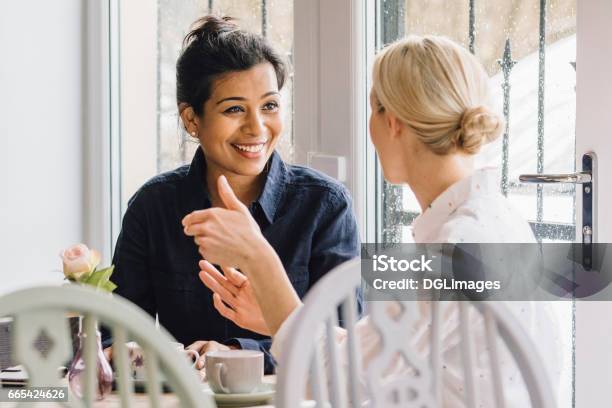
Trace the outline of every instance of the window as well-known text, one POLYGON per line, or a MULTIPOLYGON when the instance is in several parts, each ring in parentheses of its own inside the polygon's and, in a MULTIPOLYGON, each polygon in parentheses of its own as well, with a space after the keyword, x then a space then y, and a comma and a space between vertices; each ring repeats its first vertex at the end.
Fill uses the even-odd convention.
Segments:
POLYGON ((126 1, 121 1, 121 116, 122 120, 121 139, 122 150, 121 179, 122 214, 125 210, 127 201, 144 182, 155 175, 190 162, 198 145, 197 141, 185 132, 179 120, 176 102, 175 64, 181 49, 182 41, 190 26, 197 18, 210 13, 233 16, 242 28, 265 35, 289 64, 289 76, 283 90, 284 132, 277 148, 285 161, 293 163, 293 115, 292 100, 293 78, 291 65, 293 42, 293 0, 161 0, 147 5, 126 1))
MULTIPOLYGON (((377 6, 377 48, 407 34, 436 34, 446 36, 466 46, 478 57, 492 77, 494 101, 506 119, 507 128, 502 137, 482 151, 477 164, 500 167, 500 191, 505 194, 530 222, 539 240, 554 240, 573 241, 575 237, 575 188, 561 185, 549 187, 521 184, 518 179, 521 173, 566 173, 575 171, 575 118, 576 0, 506 0, 449 2, 438 0, 379 0, 377 6)), ((416 199, 408 187, 391 186, 379 179, 383 196, 377 211, 379 242, 404 242, 410 240, 409 225, 420 212, 416 199)))

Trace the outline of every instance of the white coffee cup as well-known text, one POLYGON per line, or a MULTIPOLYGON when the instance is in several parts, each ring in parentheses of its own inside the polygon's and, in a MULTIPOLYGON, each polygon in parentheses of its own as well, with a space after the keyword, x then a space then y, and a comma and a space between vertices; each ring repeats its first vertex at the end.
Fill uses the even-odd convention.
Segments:
POLYGON ((263 354, 261 351, 249 350, 226 350, 222 351, 212 351, 205 354, 205 363, 206 375, 210 388, 216 393, 226 394, 249 393, 254 392, 257 388, 261 386, 263 377, 263 354))
MULTIPOLYGON (((135 342, 125 343, 128 349, 128 353, 132 375, 134 379, 143 380, 146 378, 145 356, 143 349, 135 342)), ((173 342, 169 342, 170 346, 182 353, 189 355, 193 359, 192 367, 194 367, 199 358, 199 353, 194 350, 185 350, 183 343, 173 342)))

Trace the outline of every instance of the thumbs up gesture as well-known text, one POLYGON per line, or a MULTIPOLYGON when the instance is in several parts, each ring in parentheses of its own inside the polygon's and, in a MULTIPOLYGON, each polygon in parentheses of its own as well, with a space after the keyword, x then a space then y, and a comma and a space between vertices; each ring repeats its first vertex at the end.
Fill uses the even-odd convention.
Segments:
POLYGON ((248 265, 269 245, 263 236, 258 225, 251 215, 248 209, 235 195, 225 177, 221 175, 217 181, 218 193, 225 207, 194 211, 183 218, 182 222, 185 234, 194 237, 194 241, 198 246, 200 255, 210 263, 244 269, 248 269, 248 265))

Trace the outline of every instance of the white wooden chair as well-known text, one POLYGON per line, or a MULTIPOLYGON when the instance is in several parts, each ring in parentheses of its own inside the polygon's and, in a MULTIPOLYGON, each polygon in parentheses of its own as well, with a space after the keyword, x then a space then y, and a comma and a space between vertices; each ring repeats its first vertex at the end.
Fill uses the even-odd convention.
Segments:
POLYGON ((202 385, 196 373, 181 354, 168 343, 174 340, 163 328, 156 328, 153 319, 146 313, 123 298, 96 291, 92 288, 75 285, 67 285, 59 287, 36 287, 11 293, 0 298, 0 317, 13 317, 12 341, 13 361, 24 366, 29 376, 28 386, 67 386, 58 377, 58 368, 72 359, 71 337, 66 316, 70 313, 78 313, 84 316, 84 330, 86 337, 84 348, 84 357, 86 373, 83 400, 72 396, 66 406, 92 406, 95 394, 96 379, 95 362, 97 346, 96 320, 111 328, 114 339, 113 353, 117 378, 117 385, 122 407, 130 407, 133 403, 133 386, 129 380, 130 375, 128 353, 125 341, 134 340, 142 347, 146 356, 147 383, 146 387, 151 407, 161 407, 160 396, 162 389, 162 374, 183 407, 215 408, 215 404, 211 397, 202 392, 202 385), (37 350, 36 343, 40 344, 44 336, 45 351, 37 350))
MULTIPOLYGON (((362 372, 359 342, 354 330, 356 322, 355 289, 361 286, 360 258, 342 264, 324 276, 306 296, 303 307, 293 321, 277 367, 277 408, 294 408, 300 406, 305 390, 310 389, 310 397, 317 402, 317 407, 329 406, 336 408, 361 405, 363 401, 369 401, 364 406, 380 408, 403 407, 433 408, 441 406, 441 372, 443 363, 440 343, 441 323, 440 302, 399 302, 409 311, 409 306, 421 305, 430 309, 429 353, 426 357, 417 353, 408 346, 406 326, 410 325, 415 317, 407 313, 391 318, 388 314, 389 302, 368 302, 369 319, 380 335, 381 351, 370 362, 367 373, 362 372), (382 381, 383 372, 400 352, 413 371, 387 382, 382 381), (341 360, 340 349, 335 341, 338 305, 341 307, 347 333, 345 349, 346 359, 341 360), (365 387, 360 386, 359 381, 366 382, 365 387), (368 395, 360 396, 364 390, 368 395)), ((555 399, 543 366, 533 344, 514 317, 498 302, 473 302, 462 301, 451 305, 458 308, 460 352, 460 363, 464 386, 462 396, 466 407, 477 407, 479 395, 475 388, 477 381, 473 366, 474 352, 469 313, 480 314, 480 323, 484 323, 485 342, 489 355, 490 382, 496 407, 507 407, 499 362, 500 340, 504 342, 524 381, 532 407, 546 408, 555 406, 555 399)))

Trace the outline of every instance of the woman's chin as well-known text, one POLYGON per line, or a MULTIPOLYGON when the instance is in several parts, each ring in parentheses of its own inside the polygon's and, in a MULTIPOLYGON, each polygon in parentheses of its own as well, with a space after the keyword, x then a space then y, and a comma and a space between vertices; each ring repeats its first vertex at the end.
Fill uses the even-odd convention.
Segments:
POLYGON ((242 176, 256 176, 262 173, 266 167, 266 165, 272 154, 272 152, 262 152, 262 154, 256 155, 251 155, 252 157, 244 157, 244 155, 233 152, 229 157, 225 157, 223 161, 218 161, 222 168, 224 168, 234 174, 242 176))
POLYGON ((401 179, 401 177, 393 172, 389 171, 385 171, 383 167, 383 177, 386 182, 392 184, 403 184, 403 182, 401 179))
POLYGON ((260 162, 262 163, 256 162, 241 164, 237 166, 233 166, 232 171, 236 174, 243 176, 256 176, 260 174, 264 171, 266 163, 265 161, 260 162))

